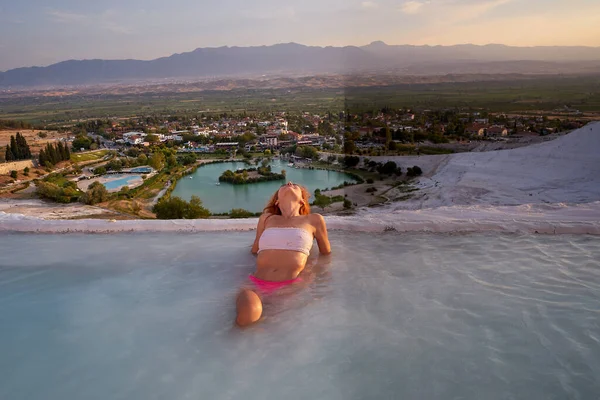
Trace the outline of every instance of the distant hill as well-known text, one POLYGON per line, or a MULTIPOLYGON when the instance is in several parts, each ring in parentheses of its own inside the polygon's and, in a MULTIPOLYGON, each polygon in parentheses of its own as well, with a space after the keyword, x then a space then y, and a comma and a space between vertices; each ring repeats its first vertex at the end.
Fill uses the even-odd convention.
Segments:
POLYGON ((270 46, 201 48, 188 52, 148 61, 132 60, 70 60, 44 67, 19 68, 0 73, 0 87, 56 86, 139 81, 154 79, 194 78, 271 75, 299 75, 385 71, 403 74, 492 73, 581 73, 600 72, 600 48, 586 47, 513 47, 501 45, 478 46, 474 45, 438 46, 387 45, 382 42, 374 42, 366 46, 328 47, 306 46, 294 43, 280 44, 270 46))

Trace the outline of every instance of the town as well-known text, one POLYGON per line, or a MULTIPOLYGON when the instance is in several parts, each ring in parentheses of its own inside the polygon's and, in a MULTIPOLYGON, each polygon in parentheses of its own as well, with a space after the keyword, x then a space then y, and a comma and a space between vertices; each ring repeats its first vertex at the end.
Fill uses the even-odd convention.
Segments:
POLYGON ((377 155, 403 153, 408 147, 399 145, 419 145, 421 155, 437 147, 442 152, 469 151, 477 147, 477 142, 508 142, 517 138, 543 136, 557 132, 579 128, 585 124, 585 119, 579 111, 566 108, 549 115, 525 115, 447 110, 434 111, 426 110, 421 111, 384 109, 364 114, 341 113, 322 115, 307 113, 291 115, 284 112, 254 116, 242 115, 203 115, 191 118, 174 116, 163 118, 132 118, 124 120, 93 120, 76 124, 72 131, 73 135, 81 135, 99 139, 92 141, 71 136, 76 150, 94 149, 98 141, 105 147, 118 148, 129 146, 148 147, 157 143, 166 143, 183 152, 211 153, 218 152, 251 152, 269 150, 283 150, 293 146, 313 146, 320 150, 340 154, 377 155))
MULTIPOLYGON (((343 192, 321 186, 314 196, 314 205, 322 208, 322 212, 341 212, 357 206, 374 206, 391 201, 402 201, 411 198, 409 186, 395 192, 400 184, 405 184, 423 171, 419 166, 387 161, 376 157, 436 155, 509 149, 553 139, 556 135, 584 126, 590 117, 567 107, 550 113, 526 115, 451 109, 429 110, 384 108, 362 113, 342 111, 319 114, 306 112, 301 113, 215 114, 152 116, 127 118, 95 119, 39 129, 26 123, 13 122, 13 131, 17 131, 17 139, 4 137, 0 181, 1 196, 33 196, 61 203, 101 204, 104 208, 137 218, 161 217, 156 204, 161 204, 169 219, 210 214, 200 207, 194 214, 171 214, 166 204, 181 178, 210 163, 241 161, 251 165, 263 165, 255 171, 266 171, 267 165, 275 160, 288 168, 322 169, 344 173, 333 186, 346 188, 343 192)), ((286 178, 285 168, 260 175, 251 168, 243 178, 238 165, 239 175, 234 171, 225 171, 223 176, 213 178, 237 184, 286 178)), ((221 211, 226 215, 254 216, 256 212, 235 208, 221 211)), ((197 193, 199 205, 207 194, 206 187, 197 193)))

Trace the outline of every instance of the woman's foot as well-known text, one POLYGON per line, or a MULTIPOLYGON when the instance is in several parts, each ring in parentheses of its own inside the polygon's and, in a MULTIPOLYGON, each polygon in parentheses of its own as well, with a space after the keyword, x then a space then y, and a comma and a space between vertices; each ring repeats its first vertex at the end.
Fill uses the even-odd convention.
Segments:
POLYGON ((247 289, 243 289, 237 297, 236 304, 237 313, 236 322, 238 325, 243 327, 254 323, 260 319, 262 312, 262 303, 258 295, 254 291, 247 289))

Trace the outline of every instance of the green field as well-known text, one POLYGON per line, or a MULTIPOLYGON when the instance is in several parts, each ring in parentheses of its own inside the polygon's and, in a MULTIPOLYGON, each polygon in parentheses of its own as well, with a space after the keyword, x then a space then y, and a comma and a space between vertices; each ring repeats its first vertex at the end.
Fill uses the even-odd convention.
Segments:
POLYGON ((346 106, 351 110, 362 110, 379 109, 385 106, 397 108, 403 107, 430 108, 480 108, 495 112, 511 112, 550 111, 566 105, 584 112, 600 111, 600 76, 589 76, 585 77, 567 77, 537 78, 529 80, 456 83, 442 83, 426 85, 404 85, 400 87, 391 87, 349 88, 346 92, 346 106))
POLYGON ((97 151, 81 153, 72 153, 70 158, 72 162, 85 162, 95 160, 99 160, 101 159, 109 153, 109 150, 99 150, 97 151))
POLYGON ((379 109, 385 106, 396 108, 407 107, 424 109, 457 108, 510 112, 550 111, 566 105, 584 111, 600 111, 600 76, 575 76, 538 77, 527 79, 457 83, 411 84, 387 86, 334 89, 314 89, 310 88, 249 90, 239 89, 227 91, 207 91, 192 93, 153 93, 130 95, 76 95, 61 97, 10 97, 0 99, 0 119, 14 119, 46 124, 62 124, 93 118, 106 118, 160 115, 192 115, 220 113, 250 113, 280 111, 295 113, 305 111, 319 113, 348 110, 356 112, 379 109))

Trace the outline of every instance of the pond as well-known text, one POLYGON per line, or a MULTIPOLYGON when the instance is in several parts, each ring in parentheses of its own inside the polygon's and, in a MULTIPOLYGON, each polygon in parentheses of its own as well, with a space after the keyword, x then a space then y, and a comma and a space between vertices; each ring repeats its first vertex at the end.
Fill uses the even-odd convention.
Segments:
MULTIPOLYGON (((201 167, 193 174, 182 178, 177 184, 172 196, 178 196, 187 201, 194 195, 200 197, 204 206, 214 213, 223 213, 235 208, 240 208, 255 212, 261 212, 270 197, 285 181, 275 181, 255 183, 243 185, 235 185, 223 182, 217 185, 219 176, 227 169, 234 171, 240 168, 247 168, 251 167, 243 162, 228 162, 205 165, 201 167)), ((286 161, 274 160, 270 164, 273 172, 279 173, 283 168, 286 172, 287 180, 295 182, 307 187, 312 195, 317 188, 323 189, 341 185, 344 181, 355 182, 354 178, 348 174, 335 171, 319 170, 313 170, 289 167, 286 161)))

